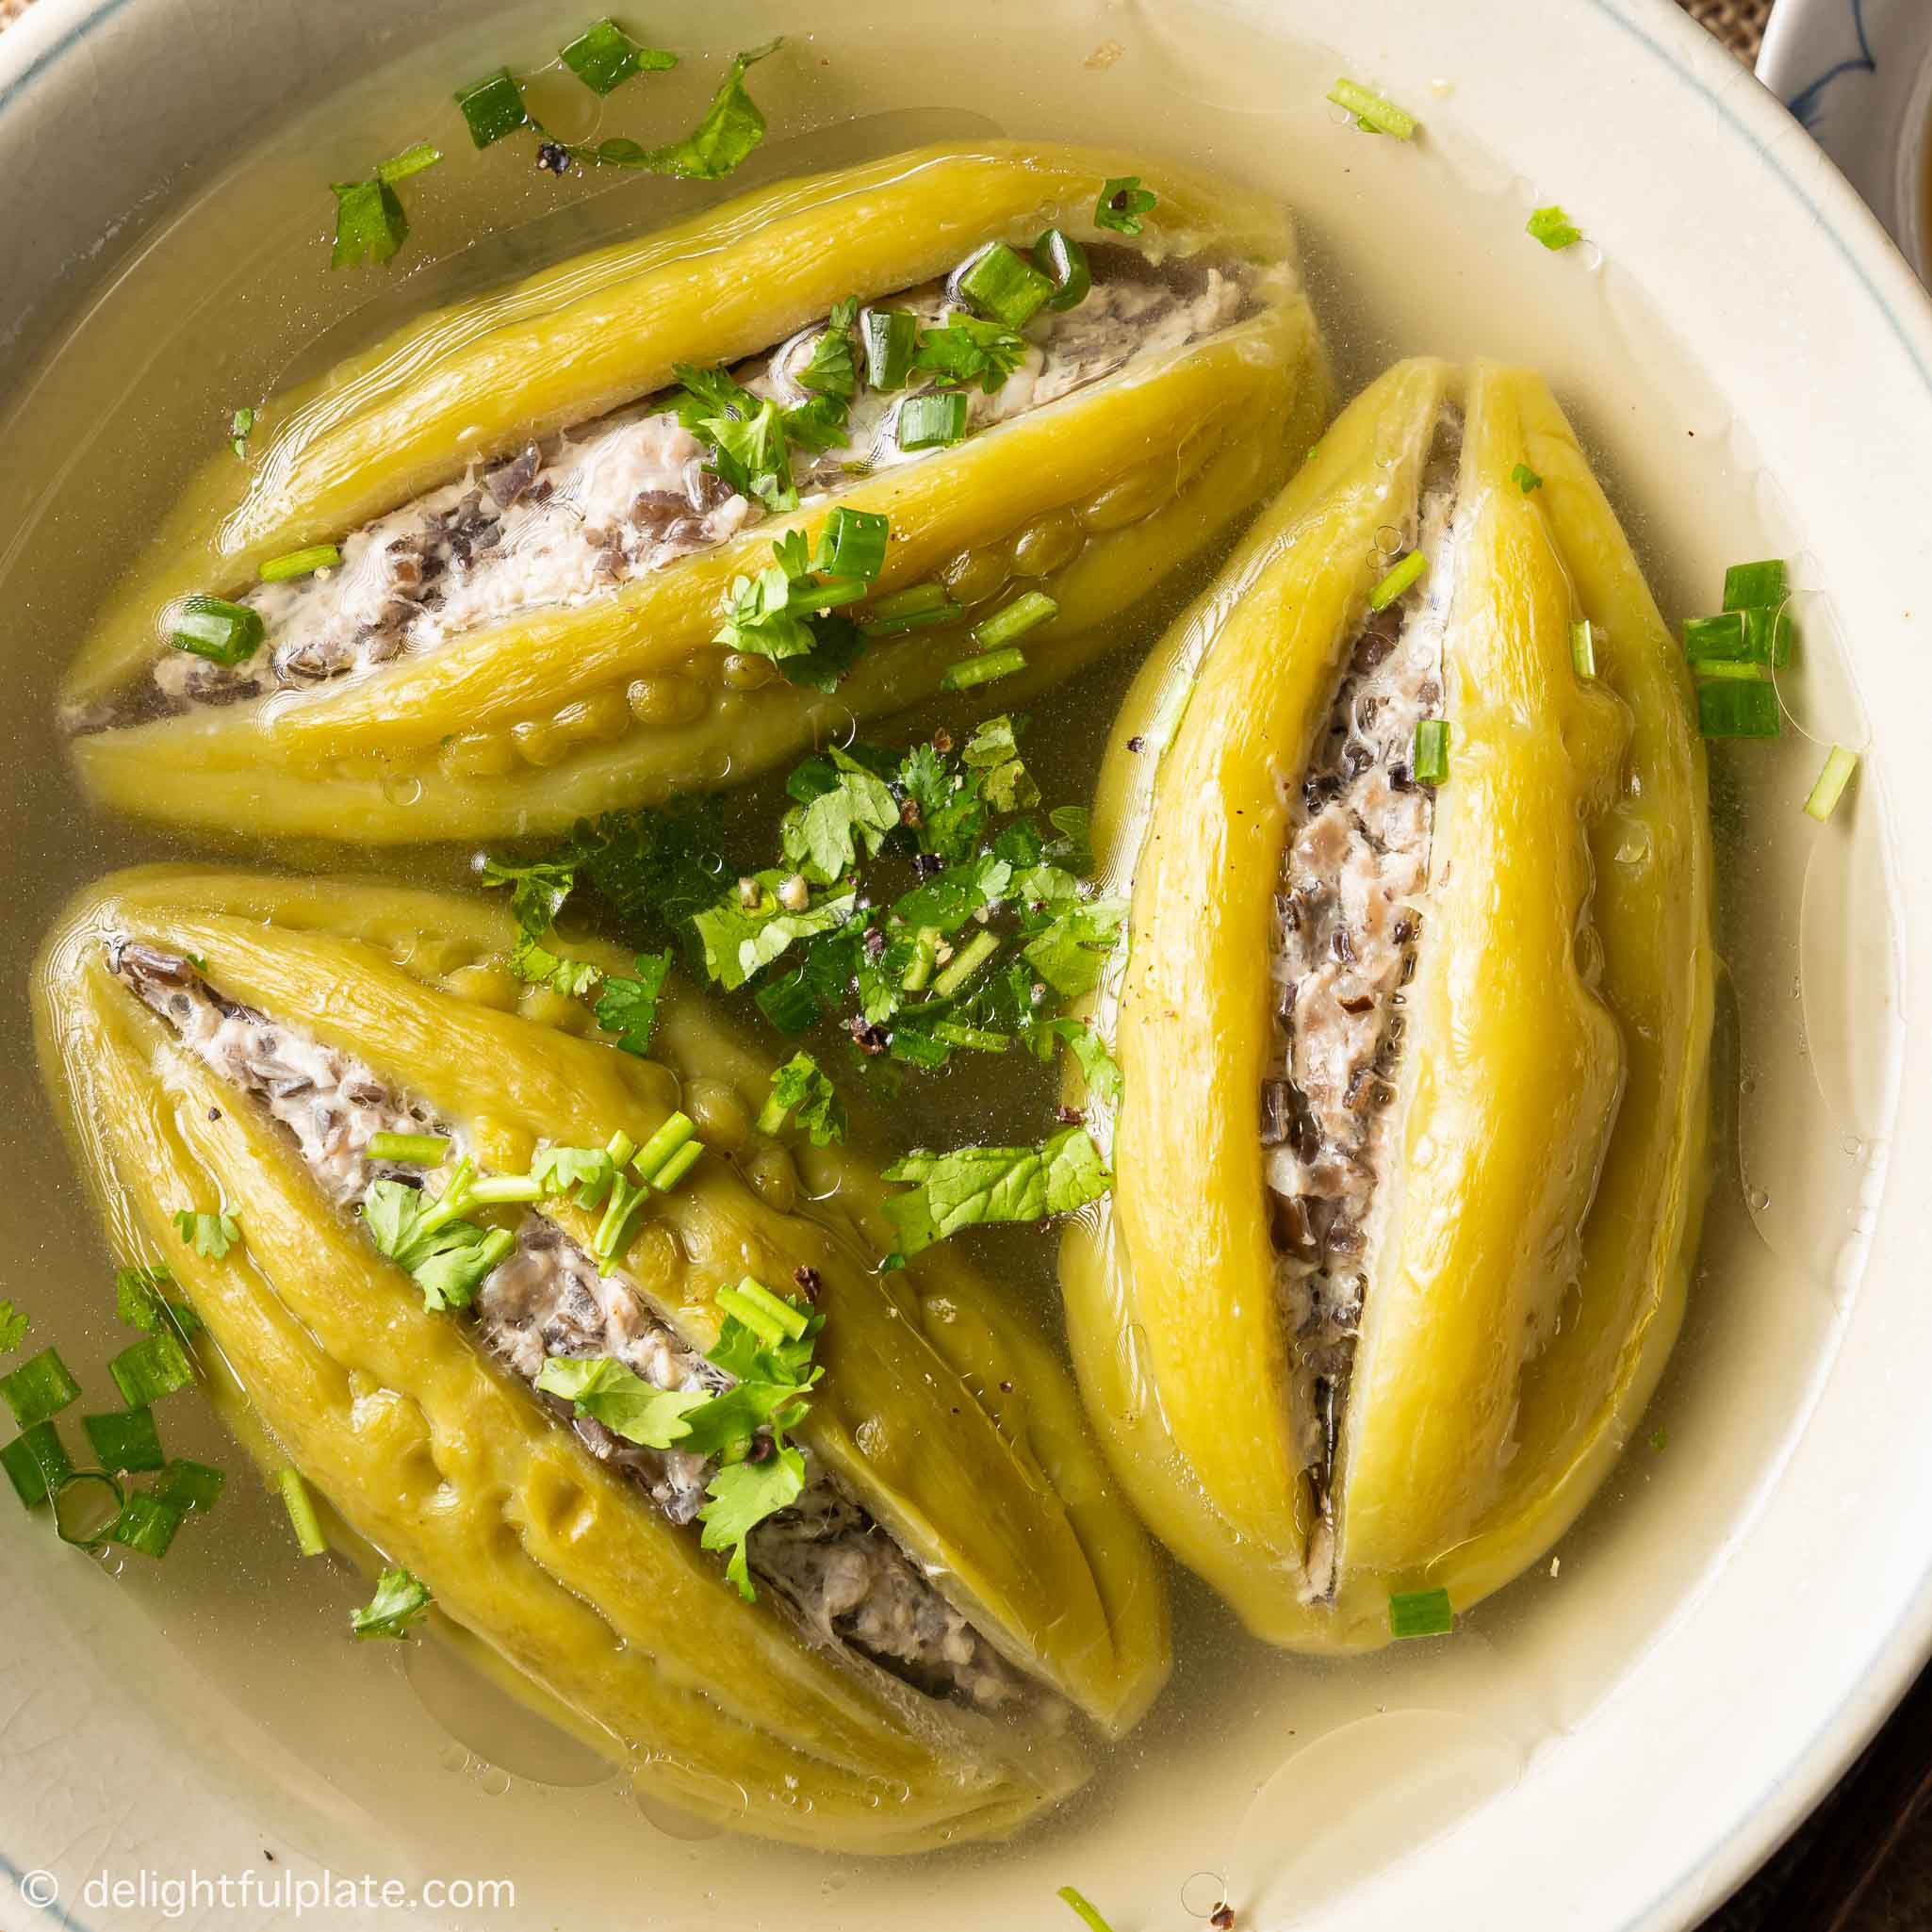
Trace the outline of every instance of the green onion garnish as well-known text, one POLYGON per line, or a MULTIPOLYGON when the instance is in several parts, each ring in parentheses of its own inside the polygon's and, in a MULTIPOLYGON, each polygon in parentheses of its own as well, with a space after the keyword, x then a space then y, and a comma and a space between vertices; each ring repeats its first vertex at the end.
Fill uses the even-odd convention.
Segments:
POLYGON ((1418 721, 1416 729, 1413 758, 1413 776, 1417 782, 1433 786, 1447 782, 1449 766, 1449 725, 1446 719, 1433 718, 1418 721))
POLYGON ((1722 675, 1721 666, 1768 666, 1780 668, 1790 660, 1792 626, 1784 611, 1752 609, 1685 620, 1682 639, 1687 659, 1701 675, 1722 675))
POLYGON ((870 386, 882 392, 905 388, 918 345, 918 318, 909 310, 869 309, 863 317, 863 336, 866 363, 866 379, 870 386))
POLYGON ((942 689, 960 691, 1001 679, 1025 667, 1024 654, 1015 647, 962 659, 953 663, 941 677, 942 689))
POLYGON ((576 77, 599 95, 609 95, 617 86, 641 72, 666 71, 678 65, 675 55, 639 45, 609 17, 601 18, 560 50, 560 57, 576 77))
POLYGON ((933 981, 933 993, 941 998, 952 998, 976 970, 998 950, 1000 940, 995 934, 982 927, 954 957, 933 981))
POLYGON ((934 1037, 953 1046, 973 1050, 1000 1053, 1005 1053, 1013 1042, 1010 1036, 958 1023, 953 1022, 941 1022, 933 1028, 934 1037))
POLYGON ((265 640, 265 624, 259 613, 252 608, 198 593, 185 598, 174 613, 170 625, 170 643, 174 648, 194 654, 219 664, 231 666, 245 662, 265 640))
POLYGON ((1709 676, 1698 686, 1699 730, 1708 738, 1771 738, 1781 733, 1781 712, 1775 685, 1748 672, 1744 677, 1709 676))
POLYGON ((1571 641, 1573 663, 1578 675, 1584 679, 1595 679, 1596 675, 1593 625, 1588 618, 1574 621, 1571 630, 1571 641))
POLYGON ((800 1340, 810 1323, 810 1314, 792 1302, 777 1295, 748 1274, 734 1287, 719 1288, 714 1298, 717 1304, 761 1335, 767 1343, 775 1344, 780 1340, 800 1340))
POLYGON ((1025 593, 975 626, 971 634, 980 648, 990 650, 1004 647, 1056 614, 1058 607, 1054 598, 1035 589, 1025 593))
POLYGON ((636 1154, 631 1166, 639 1179, 647 1182, 655 1178, 669 1158, 694 1138, 696 1131, 694 1122, 683 1111, 674 1111, 658 1128, 636 1154))
POLYGON ((679 1148, 651 1177, 650 1186, 661 1193, 668 1193, 680 1182, 695 1165, 705 1150, 705 1143, 694 1138, 679 1148))
POLYGON ((1391 1636, 1399 1640, 1451 1633, 1454 1627, 1454 1615, 1447 1588, 1390 1595, 1388 1610, 1391 1636))
POLYGON ((993 242, 971 260, 958 276, 958 290, 979 309, 1012 331, 1022 328, 1056 292, 1055 282, 1004 242, 993 242))
POLYGON ((627 1133, 620 1129, 613 1134, 604 1150, 614 1166, 620 1167, 629 1163, 637 1151, 636 1144, 627 1133))
POLYGON ((610 1198, 593 1240, 593 1251, 598 1259, 608 1264, 628 1247, 630 1224, 637 1209, 648 1197, 650 1189, 647 1182, 634 1184, 619 1174, 614 1177, 610 1198))
POLYGON ((143 1407, 83 1417, 83 1427, 101 1466, 112 1472, 157 1470, 164 1466, 166 1460, 151 1409, 143 1407))
POLYGON ((1745 633, 1746 654, 1752 662, 1782 669, 1790 661, 1793 633, 1793 621, 1788 608, 1752 608, 1743 613, 1745 633))
POLYGON ((55 1424, 50 1420, 38 1423, 0 1448, 0 1463, 24 1506, 30 1509, 44 1503, 74 1470, 55 1424))
POLYGON ((541 1184, 530 1175, 483 1177, 471 1185, 466 1200, 466 1208, 481 1205, 532 1203, 541 1199, 544 1191, 541 1184))
POLYGON ((49 1348, 27 1359, 19 1367, 0 1379, 0 1398, 5 1400, 22 1431, 27 1430, 54 1416, 80 1396, 80 1387, 55 1349, 49 1348))
POLYGON ((106 1533, 107 1541, 157 1560, 165 1556, 183 1519, 183 1511, 146 1493, 127 1493, 121 1513, 106 1533))
POLYGON ((1830 818, 1858 766, 1858 756, 1834 744, 1803 808, 1807 814, 1822 824, 1830 818))
POLYGON ((1542 485, 1544 479, 1526 463, 1518 462, 1512 469, 1512 479, 1526 496, 1542 485))
POLYGON ((1730 566, 1726 573, 1722 609, 1726 612, 1775 609, 1783 606, 1788 595, 1786 564, 1780 558, 1730 566))
POLYGON ((1074 1886, 1067 1885, 1058 1889, 1056 1895, 1074 1912, 1092 1932, 1112 1932, 1112 1928, 1094 1906, 1074 1886))
POLYGON ((958 443, 966 434, 968 408, 966 397, 956 390, 942 393, 927 393, 909 398, 898 409, 895 431, 899 448, 907 452, 958 443))
POLYGON ((953 604, 943 584, 933 581, 915 584, 874 601, 860 629, 867 637, 892 636, 909 630, 950 621, 959 614, 958 607, 953 604))
POLYGON ((1091 289, 1090 268, 1085 246, 1057 228, 1048 228, 1038 238, 1032 252, 1033 266, 1054 285, 1054 291, 1046 300, 1046 307, 1058 313, 1076 308, 1091 289))
POLYGON ((417 144, 380 165, 376 171, 376 177, 383 183, 393 186, 439 163, 443 157, 440 151, 432 143, 426 140, 417 144))
POLYGON ((265 583, 286 581, 309 575, 320 569, 335 567, 341 563, 340 549, 334 544, 323 543, 310 546, 264 562, 258 567, 258 580, 265 583))
POLYGON ((1330 101, 1344 107, 1356 118, 1356 125, 1362 130, 1388 135, 1402 140, 1412 139, 1417 129, 1417 123, 1412 115, 1361 84, 1344 77, 1337 81, 1327 96, 1330 101))
POLYGON ((138 1408, 193 1384, 196 1372, 191 1357, 172 1333, 163 1328, 111 1358, 108 1368, 128 1408, 138 1408))
POLYGON ((94 1551, 102 1546, 120 1520, 126 1502, 126 1493, 118 1480, 104 1470, 75 1470, 65 1476, 52 1490, 55 1527, 61 1540, 76 1547, 94 1551))
POLYGON ((908 991, 922 991, 928 982, 937 961, 937 949, 941 936, 937 926, 924 926, 915 934, 913 958, 902 975, 901 989, 908 991))
POLYGON ((337 202, 336 232, 331 255, 331 268, 387 260, 399 251, 408 233, 407 216, 392 187, 378 176, 365 181, 331 184, 337 202))
POLYGON ((149 1491, 156 1498, 185 1512, 205 1513, 212 1508, 225 1484, 226 1477, 221 1470, 192 1460, 177 1459, 168 1463, 149 1491))
POLYGON ((1138 176, 1106 178, 1097 199, 1093 220, 1098 228, 1131 235, 1138 235, 1142 230, 1141 217, 1156 205, 1156 196, 1153 191, 1143 188, 1138 176))
POLYGON ((1420 580, 1426 572, 1428 561, 1424 553, 1418 549, 1411 551, 1398 562, 1370 590, 1368 601, 1370 610, 1380 612, 1393 603, 1420 580))
POLYGON ((299 1470, 291 1465, 275 1470, 273 1480, 282 1499, 301 1553, 305 1558, 323 1555, 327 1548, 327 1542, 309 1490, 299 1470))
POLYGON ((877 577, 883 565, 889 533, 889 520, 884 515, 838 506, 830 512, 819 536, 812 561, 812 569, 823 576, 869 582, 877 577))
POLYGON ((518 85, 507 68, 501 68, 459 90, 454 98, 465 118, 475 148, 484 149, 528 124, 528 115, 518 85))
POLYGON ((1547 249, 1555 252, 1568 248, 1582 238, 1581 232, 1572 223, 1562 206, 1552 205, 1534 210, 1526 225, 1526 232, 1547 249))
POLYGON ((387 1161, 418 1166, 432 1167, 440 1166, 447 1157, 452 1143, 449 1137, 383 1132, 372 1136, 365 1151, 365 1158, 374 1161, 387 1161))

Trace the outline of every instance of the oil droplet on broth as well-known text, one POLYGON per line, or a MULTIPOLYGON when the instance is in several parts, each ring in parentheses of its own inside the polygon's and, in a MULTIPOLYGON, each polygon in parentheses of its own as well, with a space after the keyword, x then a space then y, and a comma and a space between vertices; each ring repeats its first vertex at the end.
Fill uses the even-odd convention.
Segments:
MULTIPOLYGON (((639 1782, 632 1785, 631 1801, 638 1812, 661 1834, 681 1842, 700 1843, 723 1837, 726 1827, 722 1821, 683 1809, 639 1782)), ((743 1787, 722 1779, 711 1779, 718 1788, 719 1802, 724 1808, 743 1812, 749 1810, 749 1798, 743 1787)), ((640 1780, 646 1773, 641 1769, 638 1775, 640 1780)))
POLYGON ((485 1792, 507 1792, 510 1774, 536 1784, 571 1788, 588 1787, 614 1777, 614 1766, 585 1744, 553 1726, 467 1662, 448 1641, 410 1644, 403 1659, 403 1674, 423 1709, 452 1739, 438 1758, 445 1769, 471 1773, 485 1792))
POLYGON ((1205 1920, 1227 1901, 1226 1880, 1219 1873, 1203 1871, 1192 1875, 1183 1882, 1180 1891, 1180 1903, 1183 1910, 1193 1918, 1205 1920))

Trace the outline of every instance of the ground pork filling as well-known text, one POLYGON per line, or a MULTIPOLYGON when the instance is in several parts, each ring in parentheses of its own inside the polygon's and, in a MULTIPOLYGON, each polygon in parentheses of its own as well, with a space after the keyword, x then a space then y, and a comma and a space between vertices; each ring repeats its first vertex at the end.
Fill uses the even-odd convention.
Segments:
POLYGON ((1415 589, 1367 620, 1353 648, 1306 772, 1279 778, 1290 815, 1277 898, 1273 1050, 1261 1094, 1261 1130, 1279 1298, 1289 1338, 1291 1429, 1312 1492, 1316 1518, 1306 1555, 1310 1597, 1332 1594, 1334 1558, 1334 1482, 1339 1429, 1365 1299, 1378 1184, 1388 1155, 1405 1021, 1402 1010, 1423 930, 1421 898, 1429 880, 1433 795, 1411 772, 1417 722, 1443 714, 1442 643, 1453 577, 1453 509, 1461 421, 1446 414, 1431 449, 1416 526, 1400 532, 1403 549, 1420 547, 1429 567, 1415 589))
MULTIPOLYGON (((125 714, 70 718, 75 729, 248 698, 364 672, 531 609, 580 602, 734 536, 768 515, 761 504, 731 490, 709 467, 710 450, 657 399, 576 427, 409 503, 347 536, 338 566, 250 590, 241 600, 261 613, 268 641, 242 663, 227 667, 175 649, 164 652, 125 714)), ((1136 356, 1179 347, 1224 328, 1253 308, 1266 273, 1246 263, 1190 262, 1164 273, 1125 247, 1092 251, 1093 287, 1078 305, 1061 314, 1045 309, 1025 328, 1026 356, 995 395, 967 389, 971 429, 1017 417, 1118 371, 1136 356)), ((866 474, 921 457, 899 450, 894 424, 905 401, 931 385, 921 381, 890 395, 866 386, 862 372, 842 445, 821 452, 794 451, 794 479, 803 496, 835 493, 866 474)), ((787 407, 810 400, 798 379, 826 326, 818 322, 734 372, 743 385, 787 407)), ((950 307, 946 287, 936 283, 892 299, 931 325, 950 307)))
MULTIPOLYGON (((1045 1695, 1006 1662, 807 1449, 807 1488, 795 1505, 766 1519, 748 1538, 749 1570, 794 1607, 819 1635, 860 1652, 925 1694, 991 1711, 1045 1695)), ((366 1149, 376 1133, 436 1133, 463 1139, 424 1104, 397 1092, 358 1059, 217 992, 184 956, 120 939, 107 948, 111 968, 209 1070, 260 1105, 291 1135, 318 1186, 337 1207, 352 1208, 379 1178, 437 1187, 437 1174, 368 1159, 366 1149)), ((614 1357, 657 1387, 723 1390, 731 1379, 679 1339, 622 1273, 602 1273, 591 1254, 544 1214, 532 1210, 520 1220, 516 1247, 481 1285, 471 1313, 479 1341, 532 1384, 548 1358, 614 1357)), ((714 1467, 703 1457, 634 1446, 557 1399, 534 1390, 538 1400, 571 1425, 592 1454, 627 1473, 674 1523, 694 1521, 714 1467)))

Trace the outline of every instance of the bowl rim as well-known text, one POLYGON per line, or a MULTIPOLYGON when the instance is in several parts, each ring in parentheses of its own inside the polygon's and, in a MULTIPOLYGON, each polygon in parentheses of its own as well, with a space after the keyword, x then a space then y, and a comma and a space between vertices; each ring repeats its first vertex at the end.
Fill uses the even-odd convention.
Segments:
MULTIPOLYGON (((1784 196, 1811 220, 1900 346, 1932 399, 1932 301, 1882 222, 1781 103, 1672 0, 1588 0, 1591 10, 1627 34, 1645 57, 1692 85, 1709 107, 1762 161, 1769 192, 1784 196)), ((1751 1794, 1741 1790, 1730 1830, 1653 1891, 1649 1901, 1626 1921, 1626 1932, 1681 1932, 1736 1889, 1808 1815, 1877 1731, 1932 1653, 1932 1548, 1928 1548, 1913 1586, 1902 1592, 1900 1612, 1861 1660, 1850 1694, 1823 1715, 1808 1742, 1751 1794)), ((0 35, 0 118, 110 20, 135 6, 136 0, 41 0, 0 35)), ((1765 72, 1796 27, 1798 0, 1782 0, 1773 16, 1759 71, 1765 72)), ((24 1875, 0 1846, 0 1874, 17 1888, 24 1875)), ((63 1905, 59 1923, 87 1931, 63 1905)))

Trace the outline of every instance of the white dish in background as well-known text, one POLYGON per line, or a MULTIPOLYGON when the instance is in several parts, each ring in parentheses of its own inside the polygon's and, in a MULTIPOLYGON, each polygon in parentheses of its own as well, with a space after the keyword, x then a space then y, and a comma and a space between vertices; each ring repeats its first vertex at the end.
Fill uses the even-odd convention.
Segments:
MULTIPOLYGON (((517 1908, 335 1910, 331 1927, 777 1928, 1065 1928, 1054 1886, 1075 1881, 1127 1932, 1201 1924, 1225 1874, 1247 1932, 1379 1932, 1402 1923, 1450 1932, 1675 1932, 1694 1924, 1793 1826, 1875 1728, 1932 1646, 1932 1037, 1910 1004, 1932 963, 1932 805, 1921 781, 1932 733, 1932 606, 1917 581, 1932 544, 1932 311, 1875 221, 1795 123, 1668 0, 1572 0, 1560 33, 1528 34, 1519 0, 1231 0, 1212 23, 1164 0, 1036 0, 1024 62, 995 57, 1018 13, 980 22, 938 0, 817 0, 787 10, 810 57, 760 69, 773 146, 848 114, 907 108, 841 138, 896 145, 1001 121, 1017 131, 1192 142, 1296 201, 1325 319, 1343 335, 1349 378, 1411 347, 1540 363, 1600 456, 1673 617, 1712 606, 1726 562, 1785 551, 1804 586, 1807 665, 1786 693, 1808 736, 1720 755, 1727 813, 1776 833, 1723 880, 1744 1044, 1727 1068, 1722 1185, 1688 1327, 1657 1408, 1668 1451, 1639 1445, 1545 1574, 1482 1608, 1454 1638, 1361 1664, 1256 1668, 1253 1686, 1190 1659, 1123 1771, 1016 1851, 873 1866, 665 1836, 581 1762, 525 1734, 512 1775, 480 1766, 429 1712, 472 1727, 457 1679, 342 1641, 344 1580, 317 1564, 229 1592, 175 1564, 114 1584, 0 1503, 0 1927, 59 1924, 18 1887, 44 1867, 87 1932, 173 1924, 165 1904, 101 1909, 84 1889, 100 1871, 433 1878, 514 1876, 517 1908), (1380 86, 1427 123, 1416 147, 1360 136, 1322 100, 1339 72, 1380 86), (1820 829, 1796 810, 1831 738, 1868 754, 1847 809, 1820 829), (1590 242, 1550 256, 1521 233, 1532 205, 1564 204, 1590 242), (1220 1699, 1212 1750, 1197 1711, 1220 1699)), ((158 277, 191 257, 206 290, 246 284, 326 225, 327 188, 388 151, 402 99, 459 154, 450 85, 554 44, 555 5, 443 0, 45 0, 0 41, 0 172, 25 191, 0 205, 0 331, 8 379, 102 275, 122 290, 21 405, 84 439, 138 370, 208 407, 158 277)), ((42 1120, 8 1121, 0 1249, 77 1301, 102 1294, 100 1242, 47 1226, 41 1203, 70 1183, 42 1120)), ((688 53, 756 43, 773 12, 758 0, 722 0, 688 33, 674 4, 648 25, 688 53)), ((13 729, 38 732, 62 639, 8 637, 13 729)), ((19 991, 41 912, 0 927, 0 1053, 24 1053, 19 991)), ((0 757, 0 837, 31 853, 71 834, 46 823, 0 757)), ((0 529, 27 531, 49 475, 22 460, 0 469, 0 529)), ((424 193, 418 267, 460 240, 424 193)), ((290 1918, 238 1905, 202 1917, 241 1932, 290 1918)), ((660 208, 696 200, 648 184, 660 208)))
POLYGON ((1923 277, 1932 280, 1932 11, 1919 0, 1776 0, 1757 66, 1758 75, 1796 115, 1876 213, 1923 277))

